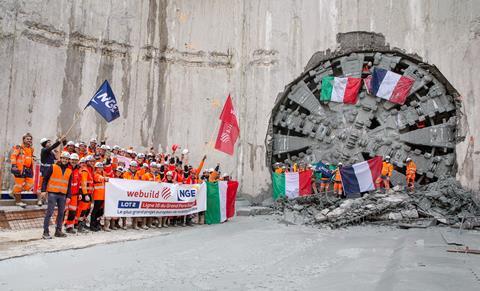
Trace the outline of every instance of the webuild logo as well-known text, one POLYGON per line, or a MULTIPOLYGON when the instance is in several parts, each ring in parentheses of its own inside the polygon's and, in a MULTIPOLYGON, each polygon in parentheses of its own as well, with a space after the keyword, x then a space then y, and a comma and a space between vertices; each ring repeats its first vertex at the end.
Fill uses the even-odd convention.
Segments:
POLYGON ((184 201, 189 200, 196 197, 197 191, 196 189, 180 189, 177 191, 177 195, 178 201, 184 201))

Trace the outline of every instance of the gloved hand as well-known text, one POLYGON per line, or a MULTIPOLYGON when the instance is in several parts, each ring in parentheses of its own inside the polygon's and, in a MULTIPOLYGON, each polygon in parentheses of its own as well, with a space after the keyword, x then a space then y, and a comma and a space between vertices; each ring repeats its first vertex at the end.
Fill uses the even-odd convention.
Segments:
POLYGON ((82 194, 78 194, 78 201, 83 201, 83 197, 84 197, 82 194))
POLYGON ((88 202, 90 201, 90 195, 86 195, 85 197, 85 201, 88 202))

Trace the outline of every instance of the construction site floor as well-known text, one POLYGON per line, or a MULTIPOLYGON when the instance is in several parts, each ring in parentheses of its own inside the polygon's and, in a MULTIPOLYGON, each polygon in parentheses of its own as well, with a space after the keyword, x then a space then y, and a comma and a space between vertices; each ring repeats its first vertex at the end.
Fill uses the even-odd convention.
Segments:
POLYGON ((442 234, 447 231, 472 249, 480 249, 480 233, 476 231, 461 231, 438 227, 405 230, 384 226, 358 226, 333 230, 317 229, 313 227, 281 224, 275 216, 257 216, 253 217, 236 217, 231 221, 218 225, 136 231, 132 230, 83 234, 45 241, 40 239, 41 229, 0 232, 0 290, 72 290, 83 289, 122 290, 223 290, 406 290, 480 290, 480 255, 446 252, 456 246, 448 245, 442 234))

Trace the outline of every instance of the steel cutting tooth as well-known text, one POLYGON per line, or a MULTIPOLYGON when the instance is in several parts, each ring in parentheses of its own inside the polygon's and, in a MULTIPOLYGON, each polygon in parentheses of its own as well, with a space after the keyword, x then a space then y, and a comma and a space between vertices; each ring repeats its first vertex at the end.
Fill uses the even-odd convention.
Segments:
POLYGON ((302 137, 284 135, 278 134, 274 134, 273 154, 277 154, 286 153, 303 149, 305 149, 315 144, 314 140, 302 137))
POLYGON ((292 87, 292 91, 288 94, 288 98, 301 106, 306 109, 312 114, 316 114, 321 115, 324 111, 319 101, 315 96, 310 90, 307 85, 304 81, 300 81, 298 84, 292 87))

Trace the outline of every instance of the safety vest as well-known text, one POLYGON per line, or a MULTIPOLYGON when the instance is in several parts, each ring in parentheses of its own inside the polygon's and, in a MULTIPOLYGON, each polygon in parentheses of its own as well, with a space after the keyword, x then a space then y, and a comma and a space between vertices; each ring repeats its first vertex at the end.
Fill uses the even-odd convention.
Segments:
POLYGON ((391 176, 393 171, 393 165, 391 163, 387 162, 383 162, 382 166, 381 175, 384 176, 391 176))
POLYGON ((93 200, 96 201, 100 201, 105 200, 105 178, 103 175, 96 173, 94 176, 94 185, 93 200))
POLYGON ((33 147, 26 147, 22 145, 17 145, 13 147, 11 156, 10 157, 11 163, 12 165, 16 165, 18 170, 22 172, 24 168, 33 168, 33 155, 34 151, 33 147))
POLYGON ((337 182, 337 183, 342 181, 341 178, 340 169, 336 169, 338 170, 335 170, 335 176, 334 181, 337 182))
POLYGON ((134 173, 130 172, 132 171, 128 171, 123 174, 123 179, 130 180, 138 180, 138 176, 134 173))
POLYGON ((82 194, 86 195, 88 194, 92 194, 94 189, 93 188, 94 185, 92 184, 94 183, 91 171, 85 166, 80 169, 81 180, 81 184, 82 194))
POLYGON ((79 191, 80 186, 81 178, 80 172, 78 167, 77 167, 72 170, 71 190, 71 192, 72 195, 77 195, 79 191))
POLYGON ((60 166, 56 164, 52 165, 52 173, 48 182, 47 187, 47 192, 54 193, 58 193, 67 194, 68 188, 68 184, 72 173, 71 169, 67 168, 66 168, 64 172, 62 174, 62 170, 60 166))
POLYGON ((144 181, 153 181, 154 177, 153 177, 152 173, 146 172, 148 173, 146 173, 141 176, 141 180, 144 181))
POLYGON ((412 161, 411 161, 407 164, 406 171, 406 175, 412 175, 416 174, 416 164, 412 161))

